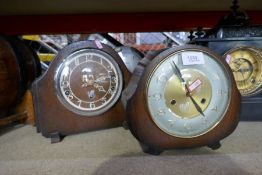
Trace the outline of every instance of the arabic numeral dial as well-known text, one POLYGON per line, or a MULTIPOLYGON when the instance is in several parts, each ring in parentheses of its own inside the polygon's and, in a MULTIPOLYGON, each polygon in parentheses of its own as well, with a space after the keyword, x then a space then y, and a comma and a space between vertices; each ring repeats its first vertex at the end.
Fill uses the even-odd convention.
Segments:
POLYGON ((119 97, 120 97, 123 80, 120 69, 117 63, 114 58, 102 50, 92 49, 84 49, 82 50, 78 50, 67 56, 58 68, 56 77, 55 79, 57 83, 58 97, 63 103, 66 108, 78 114, 89 116, 101 114, 107 111, 117 102, 119 97))

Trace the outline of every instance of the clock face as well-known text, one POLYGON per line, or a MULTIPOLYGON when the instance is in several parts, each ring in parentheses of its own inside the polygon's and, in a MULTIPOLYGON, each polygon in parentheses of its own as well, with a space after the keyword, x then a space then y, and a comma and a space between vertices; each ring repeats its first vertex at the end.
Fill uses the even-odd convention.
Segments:
POLYGON ((119 98, 122 88, 123 81, 121 72, 119 67, 115 60, 108 54, 102 51, 95 49, 84 49, 71 54, 65 58, 63 62, 59 67, 55 76, 56 86, 57 91, 59 100, 70 110, 75 113, 88 116, 97 115, 102 113, 106 111, 114 105, 119 98))
POLYGON ((253 95, 257 93, 261 90, 262 78, 262 67, 261 69, 262 63, 262 52, 258 49, 250 47, 241 47, 230 50, 226 53, 224 57, 233 71, 233 74, 237 84, 237 86, 240 92, 243 96, 248 96, 253 95))
POLYGON ((226 69, 221 62, 217 60, 210 54, 206 52, 192 49, 183 50, 174 52, 162 59, 154 68, 151 72, 146 87, 147 87, 145 93, 148 110, 153 121, 161 130, 170 135, 182 138, 190 138, 199 136, 206 133, 212 129, 220 122, 228 108, 231 97, 231 84, 229 75, 226 69))

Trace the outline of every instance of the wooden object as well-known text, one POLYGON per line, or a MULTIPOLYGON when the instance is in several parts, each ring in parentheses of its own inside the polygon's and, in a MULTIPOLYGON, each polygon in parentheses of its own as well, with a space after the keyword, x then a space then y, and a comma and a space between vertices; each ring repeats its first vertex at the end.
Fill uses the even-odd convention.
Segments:
POLYGON ((0 36, 0 78, 1 82, 0 87, 0 117, 5 117, 13 113, 15 106, 19 104, 28 87, 29 87, 36 77, 38 77, 41 73, 41 68, 40 61, 37 55, 17 37, 0 36))
MULTIPOLYGON (((229 74, 231 83, 231 98, 229 102, 229 107, 223 117, 217 125, 212 129, 206 133, 197 137, 187 138, 172 136, 162 131, 153 121, 150 115, 146 102, 146 95, 145 91, 148 78, 151 73, 158 62, 159 63, 162 59, 158 56, 148 65, 138 84, 136 91, 132 98, 128 101, 126 110, 127 114, 127 118, 131 132, 137 138, 145 152, 153 154, 159 154, 163 150, 167 149, 180 148, 189 148, 203 146, 207 145, 213 149, 218 148, 220 144, 219 145, 219 141, 229 135, 236 127, 238 123, 238 117, 240 109, 240 94, 237 89, 233 76, 230 69, 224 60, 220 59, 220 57, 214 53, 211 55, 216 55, 215 58, 219 62, 225 66, 226 70, 229 74)), ((135 71, 133 76, 140 76, 135 71)))
POLYGON ((33 101, 32 94, 30 90, 27 90, 21 102, 15 109, 16 114, 17 114, 21 113, 26 112, 26 116, 27 116, 25 121, 26 123, 34 126, 35 124, 35 117, 34 112, 33 101))
POLYGON ((19 98, 23 88, 23 84, 21 82, 22 76, 21 78, 20 70, 21 72, 20 66, 15 53, 9 42, 4 37, 0 36, 0 82, 1 80, 0 87, 0 110, 5 110, 10 107, 15 105, 17 100, 19 98))
POLYGON ((38 77, 41 75, 41 67, 40 60, 36 53, 27 46, 23 41, 16 37, 9 37, 8 39, 10 42, 19 60, 20 66, 21 68, 22 66, 22 74, 24 74, 24 81, 27 86, 26 85, 26 89, 29 85, 30 88, 31 83, 38 77))
POLYGON ((20 122, 18 121, 23 122, 26 120, 27 116, 27 112, 25 110, 24 112, 18 113, 15 114, 4 118, 0 119, 0 126, 4 126, 10 124, 14 122, 20 122))
MULTIPOLYGON (((47 137, 51 137, 52 143, 55 142, 60 141, 62 137, 67 135, 94 130, 102 129, 120 126, 124 119, 125 114, 123 106, 119 99, 111 109, 99 115, 95 116, 82 116, 70 110, 64 106, 58 98, 55 81, 54 80, 55 75, 58 68, 67 56, 74 52, 78 50, 85 49, 96 49, 100 50, 94 42, 88 41, 81 42, 75 43, 64 48, 57 56, 51 64, 47 72, 40 78, 33 83, 33 98, 36 118, 36 122, 37 130, 42 133, 43 136, 47 137)), ((121 70, 123 75, 124 83, 123 88, 126 86, 129 80, 130 73, 129 73, 121 59, 115 51, 110 47, 106 45, 100 43, 104 52, 112 56, 118 64, 121 70)))

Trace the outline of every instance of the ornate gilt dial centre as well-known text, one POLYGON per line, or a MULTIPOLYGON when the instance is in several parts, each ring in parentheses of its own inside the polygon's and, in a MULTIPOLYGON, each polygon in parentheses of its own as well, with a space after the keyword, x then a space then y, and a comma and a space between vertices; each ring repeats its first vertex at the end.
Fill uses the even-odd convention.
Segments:
POLYGON ((257 93, 260 91, 262 82, 262 57, 261 52, 259 49, 250 47, 238 47, 240 48, 236 48, 229 51, 225 54, 227 60, 233 72, 234 77, 236 81, 238 89, 243 96, 249 96, 257 93))

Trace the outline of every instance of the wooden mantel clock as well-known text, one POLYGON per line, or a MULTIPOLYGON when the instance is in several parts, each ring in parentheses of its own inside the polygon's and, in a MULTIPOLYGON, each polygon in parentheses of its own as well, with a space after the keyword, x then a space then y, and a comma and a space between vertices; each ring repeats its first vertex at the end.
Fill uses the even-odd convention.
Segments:
MULTIPOLYGON (((220 147, 219 141, 229 135, 237 127, 240 107, 240 94, 237 89, 231 70, 224 60, 207 48, 191 45, 180 47, 167 49, 156 56, 145 69, 144 73, 139 81, 138 86, 133 96, 128 100, 126 110, 129 127, 133 135, 137 138, 145 152, 153 154, 158 154, 167 149, 182 148, 189 148, 203 146, 208 146, 215 150, 220 147)), ((138 75, 134 72, 133 76, 138 75)))
POLYGON ((45 74, 33 84, 33 94, 36 117, 37 130, 42 132, 43 136, 50 137, 52 142, 56 142, 60 141, 62 137, 71 134, 94 130, 102 129, 120 126, 124 119, 124 109, 119 99, 121 95, 122 90, 128 82, 130 74, 118 54, 110 47, 97 41, 81 41, 65 47, 56 57, 45 74))

